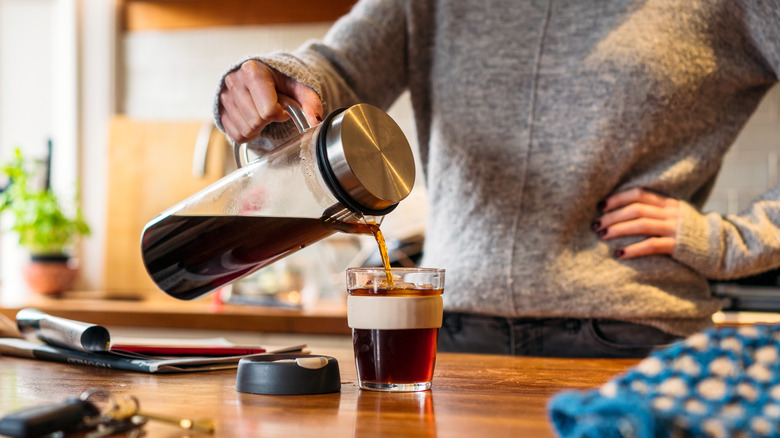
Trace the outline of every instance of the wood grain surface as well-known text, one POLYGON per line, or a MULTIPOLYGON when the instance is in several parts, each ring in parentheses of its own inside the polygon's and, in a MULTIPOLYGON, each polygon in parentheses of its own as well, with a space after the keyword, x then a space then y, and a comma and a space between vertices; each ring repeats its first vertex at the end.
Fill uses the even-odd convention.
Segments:
MULTIPOLYGON (((110 390, 118 396, 137 395, 144 410, 161 414, 191 417, 212 417, 216 423, 216 437, 489 437, 554 437, 545 407, 552 396, 563 390, 592 388, 600 385, 638 362, 631 360, 530 358, 464 354, 439 354, 431 391, 416 393, 382 393, 358 390, 352 352, 347 350, 313 351, 335 357, 339 362, 342 385, 339 393, 298 396, 274 396, 240 393, 235 390, 235 370, 189 374, 150 375, 24 359, 0 357, 0 413, 75 396, 88 388, 101 387, 110 390)), ((146 428, 149 437, 189 436, 171 425, 151 421, 146 428)))

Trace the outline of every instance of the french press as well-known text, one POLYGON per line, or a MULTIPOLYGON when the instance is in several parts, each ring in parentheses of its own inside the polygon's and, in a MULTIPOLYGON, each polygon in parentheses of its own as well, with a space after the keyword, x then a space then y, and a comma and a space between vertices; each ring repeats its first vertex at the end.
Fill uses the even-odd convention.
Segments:
POLYGON ((246 276, 267 265, 337 232, 368 233, 367 223, 376 223, 410 193, 414 183, 415 167, 412 151, 402 131, 389 115, 377 107, 367 104, 359 104, 332 112, 318 125, 310 128, 301 109, 292 99, 281 95, 279 100, 300 132, 285 143, 248 163, 245 145, 234 145, 234 151, 239 168, 216 182, 158 215, 145 226, 141 240, 142 258, 148 273, 160 289, 176 298, 188 300, 200 297, 246 276))

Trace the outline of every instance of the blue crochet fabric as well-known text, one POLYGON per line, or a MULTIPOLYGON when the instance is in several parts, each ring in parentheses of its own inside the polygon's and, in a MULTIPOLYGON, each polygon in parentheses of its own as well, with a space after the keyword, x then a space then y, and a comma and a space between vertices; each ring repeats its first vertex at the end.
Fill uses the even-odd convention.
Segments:
POLYGON ((657 351, 624 374, 611 380, 598 389, 584 392, 571 391, 558 394, 549 403, 549 414, 557 433, 562 437, 634 437, 638 438, 663 437, 780 437, 780 325, 757 325, 748 327, 713 328, 694 335, 665 349, 657 351))

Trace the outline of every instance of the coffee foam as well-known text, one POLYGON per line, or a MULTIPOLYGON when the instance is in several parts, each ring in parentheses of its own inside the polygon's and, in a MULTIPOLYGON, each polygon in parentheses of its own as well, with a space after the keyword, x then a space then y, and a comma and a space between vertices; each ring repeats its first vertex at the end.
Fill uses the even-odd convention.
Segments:
POLYGON ((441 296, 405 297, 387 296, 361 296, 349 295, 347 301, 348 327, 362 329, 399 329, 438 328, 442 326, 443 301, 441 296))

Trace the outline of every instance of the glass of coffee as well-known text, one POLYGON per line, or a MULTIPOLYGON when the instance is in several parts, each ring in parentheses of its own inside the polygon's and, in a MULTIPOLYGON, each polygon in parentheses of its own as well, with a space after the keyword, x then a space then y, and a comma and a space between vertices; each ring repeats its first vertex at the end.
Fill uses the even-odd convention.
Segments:
POLYGON ((364 389, 383 391, 422 391, 430 389, 435 365, 438 331, 442 324, 444 278, 445 270, 432 268, 348 268, 347 275, 348 300, 347 304, 348 324, 352 329, 354 350, 359 386, 364 389))

